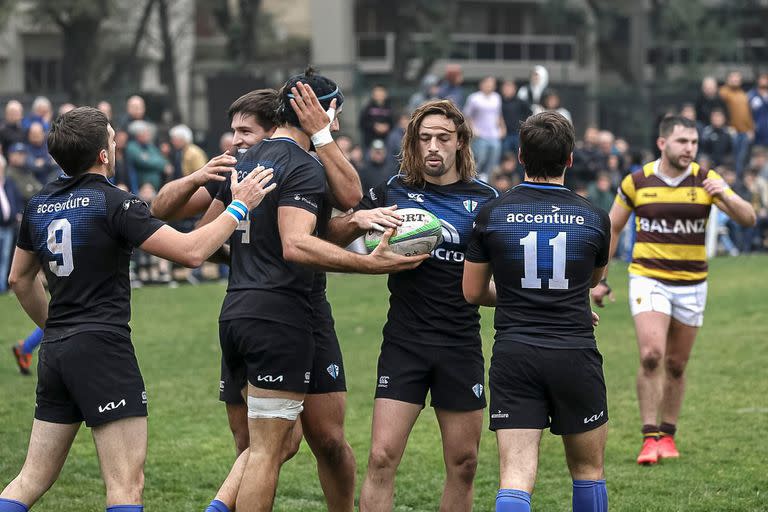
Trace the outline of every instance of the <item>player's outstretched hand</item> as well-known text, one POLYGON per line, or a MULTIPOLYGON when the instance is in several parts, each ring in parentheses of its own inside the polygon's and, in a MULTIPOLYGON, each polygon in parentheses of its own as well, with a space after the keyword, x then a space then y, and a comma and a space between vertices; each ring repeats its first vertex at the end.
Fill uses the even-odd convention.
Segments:
MULTIPOLYGON (((291 90, 294 98, 290 99, 291 106, 296 114, 303 129, 307 133, 312 135, 326 128, 334 119, 324 110, 312 88, 302 82, 298 82, 291 90)), ((336 104, 336 98, 331 101, 330 107, 335 115, 336 104)))
POLYGON ((728 186, 723 179, 711 178, 707 178, 702 182, 704 190, 711 196, 714 197, 722 197, 728 186))
POLYGON ((262 166, 258 166, 239 182, 237 180, 237 170, 231 169, 231 188, 233 200, 239 200, 244 202, 250 211, 258 206, 266 195, 276 187, 276 182, 266 186, 273 177, 273 168, 266 169, 262 166))
POLYGON ((352 220, 357 228, 364 231, 375 230, 384 232, 388 229, 395 229, 402 224, 402 217, 396 213, 397 205, 393 205, 388 207, 382 207, 369 210, 358 210, 353 215, 352 220))
POLYGON ((214 157, 203 166, 192 174, 191 178, 198 187, 203 186, 209 181, 224 181, 228 178, 221 173, 229 173, 237 162, 235 157, 226 153, 214 157))
POLYGON ((609 286, 601 282, 591 289, 591 296, 593 301, 595 305, 601 308, 605 306, 604 301, 605 297, 607 296, 611 302, 615 302, 615 298, 613 292, 609 286))
POLYGON ((425 260, 429 258, 428 254, 413 256, 404 256, 393 252, 389 244, 389 240, 394 233, 394 229, 386 229, 379 244, 369 256, 370 262, 369 271, 374 274, 393 273, 415 268, 425 260))

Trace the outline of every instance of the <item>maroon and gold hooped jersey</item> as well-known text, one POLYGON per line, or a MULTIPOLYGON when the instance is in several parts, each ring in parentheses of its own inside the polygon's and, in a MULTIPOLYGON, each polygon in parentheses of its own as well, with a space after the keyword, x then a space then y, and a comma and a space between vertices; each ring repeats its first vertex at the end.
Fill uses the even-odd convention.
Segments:
MULTIPOLYGON (((620 184, 616 199, 618 204, 634 212, 637 236, 629 269, 630 274, 650 277, 669 284, 689 285, 705 281, 707 276, 707 265, 705 243, 707 224, 712 204, 718 201, 703 189, 703 181, 708 178, 721 179, 715 171, 703 172, 697 163, 691 163, 689 170, 678 178, 670 179, 658 173, 659 160, 646 164, 643 168, 625 177, 620 184)), ((725 194, 734 194, 729 187, 725 194)))

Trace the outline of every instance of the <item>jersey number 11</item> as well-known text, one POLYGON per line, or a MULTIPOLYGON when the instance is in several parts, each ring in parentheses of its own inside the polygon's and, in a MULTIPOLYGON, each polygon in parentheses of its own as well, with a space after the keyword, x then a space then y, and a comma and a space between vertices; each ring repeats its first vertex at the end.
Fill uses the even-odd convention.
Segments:
MULTIPOLYGON (((519 243, 524 247, 524 277, 520 279, 522 288, 533 289, 542 289, 542 280, 538 276, 537 242, 538 234, 536 231, 530 231, 527 236, 521 239, 519 243)), ((566 250, 566 232, 559 232, 555 237, 549 240, 549 244, 552 248, 553 254, 552 266, 553 272, 553 277, 548 280, 548 288, 561 290, 568 289, 569 281, 565 276, 566 250)))

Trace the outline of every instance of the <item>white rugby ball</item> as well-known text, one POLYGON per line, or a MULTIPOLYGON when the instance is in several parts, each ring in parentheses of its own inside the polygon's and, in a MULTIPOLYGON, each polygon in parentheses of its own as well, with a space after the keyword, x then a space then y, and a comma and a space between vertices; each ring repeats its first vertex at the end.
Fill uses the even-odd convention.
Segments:
MULTIPOLYGON (((409 256, 428 254, 442 242, 442 229, 440 221, 436 216, 426 210, 415 208, 404 208, 396 210, 397 214, 402 217, 403 221, 402 225, 398 227, 389 241, 392 251, 398 254, 409 256)), ((366 248, 369 252, 374 250, 380 243, 383 233, 377 230, 369 230, 364 239, 366 248)))

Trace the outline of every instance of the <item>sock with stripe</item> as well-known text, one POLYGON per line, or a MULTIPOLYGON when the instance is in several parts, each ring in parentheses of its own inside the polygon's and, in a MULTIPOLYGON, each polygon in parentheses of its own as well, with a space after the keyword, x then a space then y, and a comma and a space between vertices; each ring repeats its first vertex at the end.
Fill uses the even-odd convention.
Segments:
POLYGON ((659 435, 659 427, 656 425, 648 424, 644 424, 642 428, 642 432, 644 439, 649 437, 657 439, 659 435))
POLYGON ((229 508, 222 502, 220 500, 214 499, 210 504, 205 510, 205 512, 231 512, 229 508))
POLYGON ((496 512, 530 512, 531 508, 530 506, 531 498, 530 494, 524 491, 515 489, 499 489, 496 500, 496 512))
POLYGON ((29 508, 24 504, 18 501, 4 498, 0 498, 0 512, 28 512, 29 508))
POLYGON ((22 348, 22 352, 25 354, 31 354, 40 343, 43 337, 43 330, 38 327, 24 340, 22 348))
POLYGON ((668 436, 673 437, 676 433, 676 425, 664 422, 659 427, 659 431, 661 436, 668 436))
POLYGON ((114 505, 106 508, 106 512, 143 512, 144 510, 143 505, 114 505))
POLYGON ((572 508, 573 512, 608 512, 608 498, 606 484, 605 480, 573 480, 573 491, 572 508))

